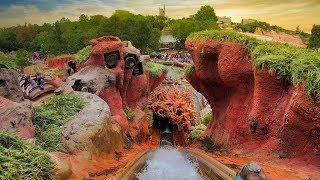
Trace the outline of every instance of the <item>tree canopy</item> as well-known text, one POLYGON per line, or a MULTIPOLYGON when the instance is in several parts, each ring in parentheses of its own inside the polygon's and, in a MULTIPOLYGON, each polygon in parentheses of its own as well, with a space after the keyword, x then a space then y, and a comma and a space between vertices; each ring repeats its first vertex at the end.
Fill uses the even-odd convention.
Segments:
POLYGON ((15 51, 20 49, 24 49, 31 52, 34 51, 38 51, 45 54, 50 54, 57 55, 62 54, 75 53, 89 44, 90 40, 101 36, 114 35, 119 37, 123 40, 129 40, 138 48, 143 51, 147 51, 148 49, 157 50, 159 46, 159 42, 161 31, 165 26, 166 18, 158 16, 146 16, 133 14, 128 11, 120 10, 116 10, 111 17, 107 17, 100 15, 89 16, 82 14, 77 21, 72 21, 66 18, 61 19, 52 24, 46 23, 42 25, 32 25, 30 24, 20 25, 13 27, 0 29, 0 51, 7 52, 15 51))
POLYGON ((309 41, 309 45, 308 47, 312 49, 316 49, 320 48, 320 25, 314 25, 311 31, 311 36, 309 41))
POLYGON ((189 18, 185 18, 177 20, 172 23, 170 27, 172 35, 177 39, 176 48, 182 50, 180 49, 184 49, 185 40, 191 33, 200 31, 205 30, 219 29, 218 25, 217 24, 217 17, 215 13, 213 8, 211 6, 205 5, 207 6, 202 6, 198 12, 194 15, 190 16, 189 18))

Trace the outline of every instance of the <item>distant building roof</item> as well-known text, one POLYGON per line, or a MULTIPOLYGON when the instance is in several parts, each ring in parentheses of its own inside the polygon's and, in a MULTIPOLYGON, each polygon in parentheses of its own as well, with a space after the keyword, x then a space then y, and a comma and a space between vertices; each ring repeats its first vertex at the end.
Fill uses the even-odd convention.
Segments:
POLYGON ((222 17, 218 17, 218 23, 230 23, 231 25, 231 17, 228 17, 224 16, 222 17))
POLYGON ((243 25, 255 22, 257 22, 257 20, 253 19, 242 19, 241 24, 243 25))

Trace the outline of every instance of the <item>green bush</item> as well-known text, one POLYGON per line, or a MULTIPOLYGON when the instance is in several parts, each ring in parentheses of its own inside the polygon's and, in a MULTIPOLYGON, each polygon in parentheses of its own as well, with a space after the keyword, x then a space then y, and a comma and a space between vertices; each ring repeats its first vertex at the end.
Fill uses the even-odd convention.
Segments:
POLYGON ((52 99, 38 107, 36 107, 34 115, 33 122, 36 128, 37 135, 36 144, 41 146, 44 149, 50 151, 56 151, 60 150, 61 133, 62 129, 61 126, 71 120, 74 116, 77 113, 83 109, 85 105, 84 99, 80 96, 73 94, 62 94, 52 98, 52 99))
POLYGON ((188 65, 185 70, 185 77, 188 77, 192 75, 195 71, 195 67, 192 63, 192 65, 188 65))
POLYGON ((27 50, 19 49, 21 50, 11 52, 7 54, 1 53, 0 60, 0 65, 4 66, 9 69, 17 69, 20 67, 24 67, 28 66, 32 64, 29 60, 28 58, 29 52, 25 51, 27 50))
POLYGON ((51 178, 55 170, 55 165, 48 154, 48 153, 38 146, 24 142, 21 138, 15 136, 5 132, 0 132, 0 179, 22 179, 26 180, 43 179, 47 180, 51 178))
POLYGON ((190 140, 191 139, 195 139, 204 131, 197 129, 195 129, 191 131, 189 135, 190 140))
POLYGON ((160 76, 160 73, 164 72, 166 73, 168 72, 168 68, 165 66, 161 64, 148 62, 147 64, 146 62, 146 66, 151 76, 156 78, 160 76))
POLYGON ((301 48, 286 44, 274 42, 268 42, 256 39, 243 34, 237 33, 233 31, 201 31, 203 32, 193 33, 187 38, 191 40, 202 39, 215 39, 219 41, 230 41, 244 44, 251 53, 253 64, 258 68, 262 68, 267 67, 278 74, 283 78, 290 81, 295 85, 302 83, 306 85, 306 88, 309 95, 317 101, 320 101, 320 53, 316 51, 301 48))
POLYGON ((91 54, 92 46, 90 45, 91 46, 87 46, 79 51, 75 56, 75 61, 79 63, 85 62, 90 56, 91 54))
POLYGON ((198 137, 201 133, 205 131, 207 127, 205 125, 201 124, 199 125, 198 125, 190 132, 189 137, 189 138, 194 139, 198 137))
POLYGON ((202 119, 202 124, 207 125, 208 125, 210 121, 211 121, 213 116, 212 117, 212 112, 210 112, 205 115, 204 116, 202 119))
POLYGON ((128 119, 131 120, 133 120, 135 116, 135 111, 130 108, 131 107, 125 106, 123 109, 126 114, 128 119))
POLYGON ((18 65, 13 61, 6 57, 1 57, 0 60, 0 66, 3 66, 8 69, 18 69, 18 65))

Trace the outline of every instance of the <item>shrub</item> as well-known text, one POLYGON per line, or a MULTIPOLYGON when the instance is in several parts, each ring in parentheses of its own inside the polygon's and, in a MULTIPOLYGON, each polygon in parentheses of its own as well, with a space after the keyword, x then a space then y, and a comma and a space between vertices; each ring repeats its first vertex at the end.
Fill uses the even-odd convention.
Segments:
POLYGON ((135 111, 130 108, 131 107, 126 106, 125 105, 123 109, 126 114, 128 119, 131 120, 133 120, 135 116, 135 111))
POLYGON ((204 116, 202 119, 202 124, 207 125, 208 125, 211 120, 213 116, 212 117, 212 112, 210 112, 205 115, 204 116))
POLYGON ((29 60, 29 52, 25 50, 21 49, 17 51, 13 51, 7 54, 1 53, 0 58, 0 65, 4 66, 9 69, 17 69, 20 67, 24 67, 28 66, 32 64, 29 60))
POLYGON ((161 64, 148 62, 147 64, 146 62, 146 66, 151 76, 156 78, 160 76, 160 73, 164 72, 166 73, 168 72, 168 68, 165 66, 161 64))
POLYGON ((5 57, 1 57, 0 60, 0 66, 3 66, 8 69, 18 69, 18 65, 14 62, 9 59, 10 58, 5 57))
POLYGON ((199 125, 198 125, 190 132, 189 137, 189 138, 194 139, 198 137, 204 130, 205 132, 205 130, 207 127, 205 125, 201 124, 199 125))
POLYGON ((153 111, 149 110, 148 110, 147 114, 147 118, 151 124, 152 124, 154 120, 153 119, 154 114, 153 111))
POLYGON ((78 52, 75 56, 75 61, 79 63, 81 63, 85 61, 89 58, 91 54, 92 46, 90 45, 91 46, 87 46, 79 51, 78 52))
POLYGON ((192 75, 195 71, 195 66, 193 65, 188 65, 185 70, 185 77, 188 77, 192 75))
POLYGON ((204 39, 215 39, 219 41, 230 41, 244 44, 251 53, 252 60, 254 65, 258 68, 262 68, 266 67, 270 69, 278 74, 283 78, 290 81, 295 85, 300 84, 305 84, 308 94, 317 101, 320 101, 320 53, 316 51, 301 48, 286 44, 274 42, 267 42, 242 34, 231 31, 204 31, 200 32, 191 34, 188 38, 191 40, 204 39))
POLYGON ((191 131, 189 135, 189 138, 194 139, 195 139, 204 131, 201 130, 195 129, 191 131))
POLYGON ((55 169, 55 165, 46 151, 45 151, 37 145, 29 144, 25 142, 20 138, 5 132, 0 132, 0 179, 23 179, 27 180, 40 179, 51 179, 55 169))
POLYGON ((56 151, 60 150, 61 133, 62 129, 61 126, 71 120, 74 116, 77 113, 83 109, 85 105, 85 102, 83 98, 77 95, 73 94, 62 94, 52 98, 52 99, 38 107, 35 108, 35 112, 33 122, 36 128, 37 135, 36 144, 41 146, 44 149, 50 151, 56 151))

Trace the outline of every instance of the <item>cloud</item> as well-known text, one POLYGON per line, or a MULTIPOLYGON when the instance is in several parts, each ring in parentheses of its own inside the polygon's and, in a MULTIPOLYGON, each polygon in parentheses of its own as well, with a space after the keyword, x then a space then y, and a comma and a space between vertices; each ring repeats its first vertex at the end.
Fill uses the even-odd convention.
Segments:
POLYGON ((32 23, 41 24, 47 22, 53 22, 64 17, 74 20, 78 18, 82 14, 92 15, 99 14, 110 16, 115 9, 124 9, 136 13, 153 15, 158 14, 158 8, 166 4, 167 14, 169 17, 176 18, 186 17, 195 13, 202 6, 207 4, 214 7, 218 16, 227 16, 231 17, 233 21, 240 22, 242 18, 254 18, 262 21, 266 21, 272 24, 279 25, 287 28, 294 29, 298 24, 303 30, 310 31, 313 24, 320 24, 320 0, 290 0, 290 2, 281 0, 272 0, 268 1, 262 0, 179 0, 173 0, 169 1, 165 0, 86 0, 24 0, 25 4, 21 4, 21 0, 16 0, 9 4, 0 2, 0 26, 12 26, 17 24, 32 23))
POLYGON ((109 16, 114 12, 115 8, 106 4, 99 0, 91 0, 90 2, 80 1, 75 1, 68 5, 62 4, 58 4, 54 6, 51 10, 40 9, 35 5, 12 5, 9 7, 0 11, 0 16, 1 26, 5 27, 12 26, 19 24, 29 23, 36 24, 42 24, 47 22, 50 23, 54 22, 63 17, 68 18, 72 20, 76 20, 81 14, 92 15, 99 14, 109 16))

